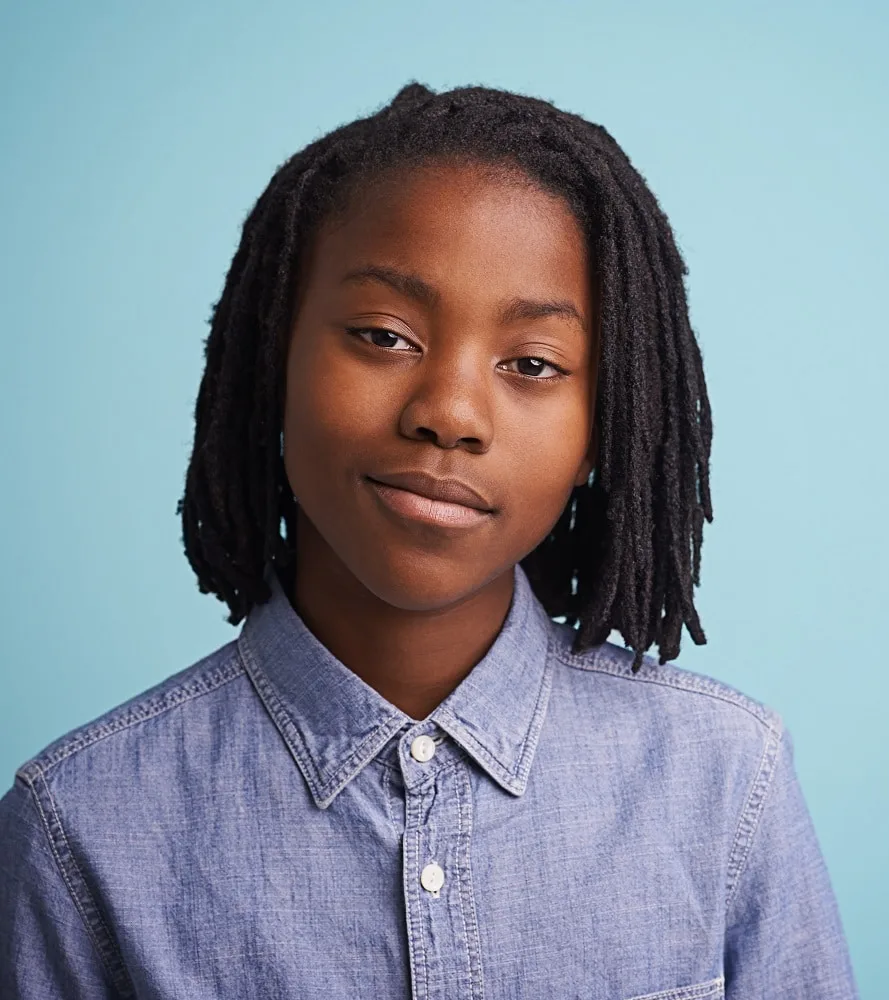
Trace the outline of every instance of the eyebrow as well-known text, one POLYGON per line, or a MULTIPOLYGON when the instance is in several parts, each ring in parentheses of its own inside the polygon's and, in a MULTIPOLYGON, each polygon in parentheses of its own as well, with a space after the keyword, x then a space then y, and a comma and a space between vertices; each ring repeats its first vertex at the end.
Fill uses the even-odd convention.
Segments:
MULTIPOLYGON (((380 265, 366 265, 349 271, 343 278, 342 283, 358 283, 379 282, 392 288, 404 296, 429 307, 434 307, 440 300, 440 292, 418 275, 401 271, 393 267, 380 265)), ((500 313, 500 324, 507 325, 522 320, 533 320, 556 316, 577 324, 586 332, 586 323, 576 306, 570 300, 554 299, 539 300, 516 297, 505 304, 500 313)))

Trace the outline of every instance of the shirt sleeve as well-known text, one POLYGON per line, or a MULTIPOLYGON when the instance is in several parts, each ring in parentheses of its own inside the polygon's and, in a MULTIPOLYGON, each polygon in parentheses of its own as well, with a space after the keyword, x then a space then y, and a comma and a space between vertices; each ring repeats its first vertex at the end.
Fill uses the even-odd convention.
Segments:
POLYGON ((114 1000, 118 995, 112 987, 80 912, 63 878, 33 792, 21 778, 16 777, 13 787, 0 799, 0 1000, 114 1000))
POLYGON ((858 994, 834 892, 794 766, 792 738, 785 728, 778 742, 774 766, 748 852, 729 897, 724 958, 727 1000, 748 1000, 754 996, 776 1000, 857 1000, 858 994))

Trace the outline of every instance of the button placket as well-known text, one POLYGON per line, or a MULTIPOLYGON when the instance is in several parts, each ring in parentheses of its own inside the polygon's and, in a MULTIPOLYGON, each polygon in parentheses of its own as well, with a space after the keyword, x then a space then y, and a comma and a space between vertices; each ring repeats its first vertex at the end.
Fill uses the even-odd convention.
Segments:
MULTIPOLYGON (((442 742, 443 737, 435 738, 428 734, 422 734, 415 737, 410 743, 409 752, 411 758, 421 764, 427 763, 434 757, 438 743, 442 742)), ((440 898, 440 892, 445 880, 444 871, 436 861, 432 860, 423 867, 420 876, 420 882, 423 888, 435 899, 440 898)))
POLYGON ((426 734, 405 733, 399 748, 405 799, 405 827, 403 841, 403 870, 410 962, 416 995, 426 1000, 445 1000, 452 995, 453 982, 469 983, 469 996, 481 1000, 482 986, 477 922, 469 879, 469 858, 472 823, 470 780, 460 753, 449 741, 446 734, 424 726, 426 734))

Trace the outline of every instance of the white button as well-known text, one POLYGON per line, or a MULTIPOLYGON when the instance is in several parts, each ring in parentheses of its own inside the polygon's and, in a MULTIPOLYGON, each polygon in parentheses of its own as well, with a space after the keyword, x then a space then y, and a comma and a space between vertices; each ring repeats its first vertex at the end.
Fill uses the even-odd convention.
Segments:
POLYGON ((444 872, 438 864, 433 862, 425 866, 421 874, 421 884, 427 890, 433 893, 438 893, 444 882, 444 872))
POLYGON ((436 749, 434 740, 429 735, 422 735, 415 738, 412 742, 410 748, 411 757, 420 762, 426 762, 432 758, 436 749))

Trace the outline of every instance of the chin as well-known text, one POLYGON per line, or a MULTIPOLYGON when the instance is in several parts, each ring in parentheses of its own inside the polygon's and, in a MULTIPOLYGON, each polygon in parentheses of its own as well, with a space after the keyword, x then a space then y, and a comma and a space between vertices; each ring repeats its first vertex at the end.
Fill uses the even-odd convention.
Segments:
POLYGON ((463 561, 419 553, 409 554, 401 552, 391 554, 376 563, 369 573, 355 573, 368 590, 389 606, 407 611, 427 612, 445 608, 459 602, 474 593, 491 580, 490 569, 480 568, 475 570, 463 561))

